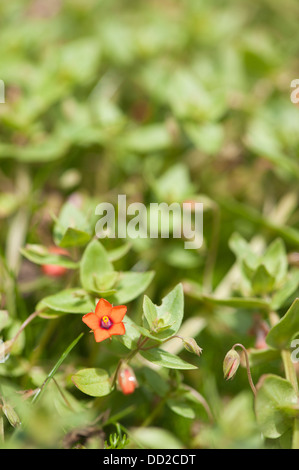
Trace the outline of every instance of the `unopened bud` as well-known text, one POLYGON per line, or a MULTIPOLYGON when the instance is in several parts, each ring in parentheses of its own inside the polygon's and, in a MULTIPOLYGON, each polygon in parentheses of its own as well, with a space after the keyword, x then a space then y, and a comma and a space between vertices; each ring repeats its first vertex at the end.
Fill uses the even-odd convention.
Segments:
POLYGON ((197 355, 200 356, 202 352, 202 348, 200 348, 194 338, 183 338, 183 342, 184 348, 188 351, 197 355))
POLYGON ((238 352, 233 349, 231 349, 226 355, 223 362, 223 368, 224 378, 228 380, 232 378, 235 374, 240 364, 240 357, 238 353, 238 352))
POLYGON ((118 386, 122 393, 126 395, 131 394, 135 391, 135 389, 138 385, 138 383, 135 375, 133 370, 130 366, 126 365, 122 365, 118 373, 117 378, 118 386))
POLYGON ((18 427, 21 423, 19 417, 12 406, 9 404, 5 402, 2 407, 2 410, 4 414, 8 420, 12 427, 18 427))

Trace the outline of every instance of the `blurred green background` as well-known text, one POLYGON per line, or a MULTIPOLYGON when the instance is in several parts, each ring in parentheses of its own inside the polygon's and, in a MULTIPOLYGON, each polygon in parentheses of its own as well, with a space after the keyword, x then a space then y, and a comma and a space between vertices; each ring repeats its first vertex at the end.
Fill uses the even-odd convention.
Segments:
MULTIPOLYGON (((128 202, 167 202, 192 200, 204 203, 204 246, 199 250, 184 250, 183 240, 136 240, 128 256, 119 261, 119 269, 151 269, 157 273, 147 292, 155 303, 179 281, 195 281, 211 293, 219 284, 236 259, 227 244, 231 234, 237 230, 247 239, 258 236, 267 244, 279 234, 291 252, 298 244, 299 109, 290 99, 292 79, 299 78, 298 56, 299 50, 298 18, 299 6, 297 0, 226 1, 176 0, 155 1, 83 0, 16 0, 0 3, 0 78, 5 82, 5 103, 0 105, 0 219, 2 312, 8 310, 10 319, 1 333, 5 339, 13 334, 42 297, 66 287, 63 280, 49 280, 34 266, 22 258, 19 250, 27 243, 53 244, 52 229, 55 218, 66 201, 88 206, 87 217, 94 223, 94 207, 102 201, 116 203, 118 194, 126 194, 128 202)), ((142 442, 145 447, 230 448, 263 446, 255 421, 251 396, 244 369, 230 384, 223 381, 221 360, 236 340, 252 348, 255 338, 248 333, 253 324, 252 313, 242 309, 237 312, 203 306, 186 291, 185 318, 198 321, 197 339, 203 351, 198 370, 184 373, 182 378, 206 398, 215 418, 212 424, 202 412, 192 421, 165 408, 148 426, 142 426, 157 400, 155 392, 145 382, 132 397, 115 396, 99 400, 92 406, 72 387, 70 376, 78 366, 114 363, 108 344, 97 350, 85 337, 56 377, 71 392, 72 410, 53 414, 53 402, 59 411, 65 404, 52 383, 42 405, 35 412, 23 410, 31 424, 27 433, 10 429, 8 423, 4 424, 10 447, 60 447, 65 434, 78 426, 87 426, 108 409, 114 414, 124 413, 121 423, 131 434, 131 445, 142 442)), ((82 329, 79 319, 67 316, 53 321, 46 328, 44 319, 37 319, 21 337, 8 362, 0 365, 2 388, 22 390, 36 387, 66 347, 82 329)), ((90 437, 89 446, 100 446, 116 426, 108 423, 104 431, 90 437)), ((280 371, 280 364, 272 360, 265 370, 280 371)), ((258 367, 253 372, 255 380, 264 370, 258 367)), ((132 308, 138 311, 142 299, 138 299, 132 308)), ((106 246, 113 249, 115 242, 107 239, 106 246)))

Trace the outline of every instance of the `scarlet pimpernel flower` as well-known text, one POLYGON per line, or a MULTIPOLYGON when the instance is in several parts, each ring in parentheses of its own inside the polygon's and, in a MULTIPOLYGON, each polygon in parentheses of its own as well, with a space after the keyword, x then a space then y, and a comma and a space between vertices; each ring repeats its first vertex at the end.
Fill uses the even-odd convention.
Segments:
POLYGON ((125 332, 125 327, 122 321, 127 311, 127 307, 123 305, 117 306, 113 306, 105 299, 101 298, 96 305, 95 312, 91 312, 83 316, 82 320, 94 333, 95 341, 100 342, 114 335, 123 335, 125 332))

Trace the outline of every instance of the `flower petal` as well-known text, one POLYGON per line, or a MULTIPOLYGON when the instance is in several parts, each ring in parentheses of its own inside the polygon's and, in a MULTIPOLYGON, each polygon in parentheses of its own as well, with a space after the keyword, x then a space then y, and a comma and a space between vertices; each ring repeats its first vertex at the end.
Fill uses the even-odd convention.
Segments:
POLYGON ((100 328, 96 328, 98 329, 94 330, 94 334, 95 340, 96 342, 100 342, 110 337, 111 335, 110 331, 100 328))
POLYGON ((122 322, 120 323, 115 324, 110 328, 109 333, 111 335, 121 335, 125 334, 125 327, 123 323, 122 322))
POLYGON ((95 310, 96 315, 100 318, 103 316, 110 316, 110 314, 112 309, 112 305, 106 300, 102 298, 98 301, 95 310))
POLYGON ((86 314, 82 317, 82 321, 90 328, 93 330, 98 329, 99 327, 99 319, 97 315, 93 312, 89 312, 91 313, 86 314))
POLYGON ((120 323, 123 319, 127 311, 127 307, 122 305, 118 306, 116 306, 112 308, 112 310, 110 314, 110 317, 114 324, 115 323, 120 323))

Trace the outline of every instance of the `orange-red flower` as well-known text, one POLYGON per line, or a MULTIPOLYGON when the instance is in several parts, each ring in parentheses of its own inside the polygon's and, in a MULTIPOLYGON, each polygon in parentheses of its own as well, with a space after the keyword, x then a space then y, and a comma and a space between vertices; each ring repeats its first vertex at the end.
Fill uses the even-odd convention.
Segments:
POLYGON ((93 330, 96 342, 100 342, 114 335, 123 335, 125 332, 125 327, 122 321, 127 311, 127 307, 123 305, 113 307, 107 300, 101 298, 96 305, 95 312, 91 312, 83 316, 82 320, 87 326, 93 330))

